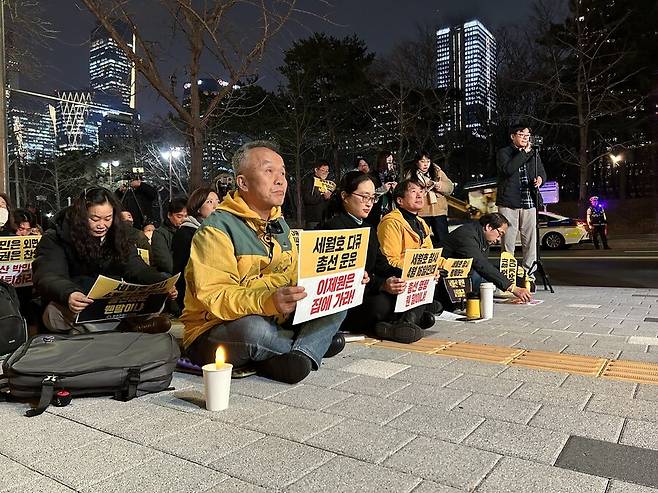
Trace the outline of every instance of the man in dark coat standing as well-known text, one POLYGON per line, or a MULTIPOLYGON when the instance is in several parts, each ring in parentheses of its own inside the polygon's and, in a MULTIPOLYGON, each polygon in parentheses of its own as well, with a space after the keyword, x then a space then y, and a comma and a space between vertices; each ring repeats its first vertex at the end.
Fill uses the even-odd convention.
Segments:
POLYGON ((530 272, 536 259, 537 243, 536 218, 537 208, 543 205, 539 191, 539 187, 547 180, 546 173, 537 149, 533 147, 530 141, 531 132, 529 128, 521 123, 510 128, 511 144, 499 150, 497 155, 498 187, 496 203, 499 211, 509 222, 509 228, 502 243, 503 250, 513 254, 515 250, 517 233, 520 233, 523 256, 522 264, 525 269, 530 272))
POLYGON ((119 198, 124 210, 129 211, 133 218, 133 223, 134 227, 141 230, 148 221, 153 219, 153 202, 157 199, 158 195, 157 190, 152 186, 142 180, 142 177, 136 174, 131 173, 126 175, 125 180, 130 183, 124 184, 115 191, 115 195, 119 198))

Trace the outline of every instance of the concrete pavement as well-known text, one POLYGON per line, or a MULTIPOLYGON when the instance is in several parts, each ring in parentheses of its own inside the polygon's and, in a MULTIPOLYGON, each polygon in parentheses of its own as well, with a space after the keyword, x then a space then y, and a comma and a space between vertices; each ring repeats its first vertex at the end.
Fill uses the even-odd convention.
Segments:
MULTIPOLYGON (((605 464, 643 463, 655 457, 658 450, 658 385, 628 382, 463 359, 353 343, 299 385, 291 386, 253 377, 233 381, 230 409, 213 413, 203 410, 202 378, 176 373, 173 384, 177 389, 125 403, 103 398, 78 399, 66 408, 52 408, 37 418, 24 418, 25 404, 0 404, 0 491, 160 491, 265 491, 538 492, 658 492, 655 475, 649 468, 614 468, 605 464)), ((536 306, 495 305, 495 319, 480 323, 438 322, 428 335, 434 339, 658 363, 658 322, 644 320, 658 317, 658 289, 557 287, 554 295, 538 292, 544 303, 536 306)))

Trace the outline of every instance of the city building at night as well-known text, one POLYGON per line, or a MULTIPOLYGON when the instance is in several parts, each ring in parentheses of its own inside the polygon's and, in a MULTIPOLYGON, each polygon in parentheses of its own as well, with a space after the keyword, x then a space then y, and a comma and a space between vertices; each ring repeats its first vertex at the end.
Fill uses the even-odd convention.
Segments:
POLYGON ((448 90, 451 108, 449 116, 439 127, 439 136, 454 131, 469 131, 480 137, 484 137, 483 125, 492 119, 496 108, 496 41, 492 34, 483 24, 476 20, 472 20, 463 24, 437 29, 437 88, 448 90))

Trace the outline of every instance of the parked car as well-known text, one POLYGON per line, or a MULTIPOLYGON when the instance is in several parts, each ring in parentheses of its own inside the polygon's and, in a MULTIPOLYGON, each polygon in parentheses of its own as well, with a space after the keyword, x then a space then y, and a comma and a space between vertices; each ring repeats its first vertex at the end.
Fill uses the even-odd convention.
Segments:
MULTIPOLYGON (((581 243, 591 241, 586 225, 586 222, 579 219, 570 218, 553 213, 540 211, 538 215, 540 242, 543 248, 550 249, 558 249, 567 248, 572 245, 581 243)), ((454 222, 450 220, 449 225, 450 232, 460 226, 464 222, 454 222)), ((520 235, 517 235, 517 246, 521 245, 520 235)))

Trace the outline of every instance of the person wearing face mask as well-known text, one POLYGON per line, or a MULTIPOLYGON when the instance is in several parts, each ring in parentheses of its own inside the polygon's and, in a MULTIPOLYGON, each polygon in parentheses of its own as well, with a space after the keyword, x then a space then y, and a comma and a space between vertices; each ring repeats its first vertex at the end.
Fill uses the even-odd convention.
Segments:
POLYGON ((382 339, 405 343, 415 342, 423 337, 423 330, 432 327, 435 321, 433 315, 427 310, 427 306, 420 306, 401 313, 394 313, 396 296, 405 290, 405 281, 401 279, 402 272, 400 268, 391 266, 381 251, 376 229, 365 222, 375 202, 375 187, 372 177, 356 169, 346 174, 343 178, 328 210, 328 218, 321 224, 320 229, 347 229, 369 227, 370 233, 365 268, 370 280, 366 286, 362 305, 349 309, 346 319, 341 326, 341 330, 363 333, 382 339))
POLYGON ((435 248, 439 248, 448 234, 448 222, 447 218, 448 206, 446 196, 451 195, 454 190, 454 185, 442 169, 431 161, 429 153, 425 151, 419 151, 413 161, 412 168, 406 174, 406 179, 412 179, 416 181, 424 188, 425 194, 423 207, 419 213, 432 230, 432 242, 435 248))
MULTIPOLYGON (((119 323, 115 321, 91 324, 74 324, 75 316, 94 301, 86 296, 99 274, 137 284, 151 284, 163 281, 167 277, 145 264, 130 241, 120 217, 121 205, 109 190, 98 186, 86 190, 74 200, 73 204, 56 215, 54 219, 55 227, 44 234, 37 247, 32 267, 34 286, 45 308, 42 318, 45 327, 50 331, 71 334, 122 328, 152 332, 165 332, 171 325, 167 317, 156 317, 143 322, 127 321, 119 323)), ((169 294, 170 298, 175 298, 177 294, 175 287, 169 294)))
POLYGON ((5 193, 0 193, 0 236, 7 236, 14 235, 16 231, 16 227, 14 223, 14 220, 12 212, 12 206, 9 198, 5 193))
POLYGON ((481 282, 487 281, 492 283, 501 290, 510 292, 524 302, 530 301, 532 297, 531 293, 525 288, 517 287, 500 272, 488 259, 489 247, 507 234, 510 223, 503 214, 496 213, 482 215, 478 222, 472 222, 464 224, 449 234, 443 245, 443 258, 472 258, 473 262, 470 275, 473 291, 478 294, 481 282))

